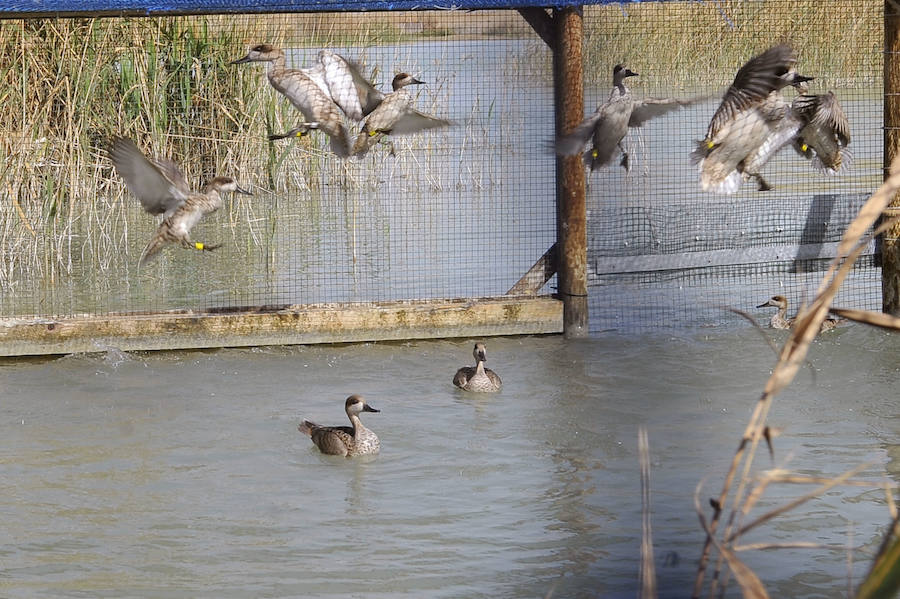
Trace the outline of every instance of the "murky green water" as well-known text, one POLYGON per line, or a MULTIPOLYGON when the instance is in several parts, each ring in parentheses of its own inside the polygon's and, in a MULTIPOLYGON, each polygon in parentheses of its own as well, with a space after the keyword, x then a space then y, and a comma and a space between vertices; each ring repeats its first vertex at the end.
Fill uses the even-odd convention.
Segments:
MULTIPOLYGON (((638 426, 648 427, 652 456, 653 528, 661 597, 687 596, 703 539, 693 508, 694 486, 706 476, 703 498, 714 495, 775 358, 754 330, 744 328, 683 335, 600 336, 570 343, 557 336, 488 339, 489 363, 504 379, 503 391, 489 396, 467 394, 451 386, 452 373, 471 358, 471 340, 173 353, 85 355, 1 363, 0 469, 6 490, 0 499, 1 595, 20 597, 305 597, 623 597, 635 595, 639 557, 640 501, 636 445, 638 426), (382 412, 364 420, 381 437, 382 451, 376 458, 350 460, 320 455, 295 428, 301 418, 340 424, 344 397, 358 391, 382 412)), ((872 464, 861 477, 874 482, 895 477, 899 423, 894 408, 898 338, 851 325, 817 341, 796 383, 774 403, 770 423, 786 429, 776 443, 775 464, 804 474, 836 475, 864 461, 872 464)), ((852 572, 858 582, 888 520, 883 492, 860 488, 833 490, 748 536, 749 541, 810 541, 857 546, 852 572)), ((742 553, 776 597, 844 597, 847 555, 832 549, 805 549, 742 553)), ((806 491, 802 486, 770 488, 756 513, 806 491)), ((769 469, 774 463, 762 452, 756 466, 769 469)))

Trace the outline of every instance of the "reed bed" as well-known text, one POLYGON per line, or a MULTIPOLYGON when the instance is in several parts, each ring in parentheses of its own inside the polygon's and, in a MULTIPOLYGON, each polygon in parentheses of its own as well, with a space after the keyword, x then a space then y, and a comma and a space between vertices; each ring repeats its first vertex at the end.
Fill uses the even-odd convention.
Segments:
POLYGON ((880 85, 883 50, 883 2, 847 0, 761 0, 750 2, 742 0, 722 0, 714 2, 677 1, 612 4, 586 7, 584 16, 585 44, 585 81, 587 85, 609 87, 612 66, 623 61, 660 85, 672 88, 695 88, 722 87, 730 84, 737 69, 751 56, 776 43, 789 43, 799 54, 798 71, 818 77, 823 85, 864 87, 880 85))
MULTIPOLYGON (((434 38, 511 37, 537 39, 516 11, 407 13, 264 15, 122 19, 116 18, 9 21, 0 22, 0 111, 5 131, 0 143, 6 166, 0 172, 0 287, 7 289, 40 280, 48 289, 80 268, 128 272, 135 259, 125 250, 141 244, 154 223, 140 209, 113 172, 104 151, 112 135, 130 136, 149 153, 171 157, 181 165, 194 186, 216 174, 231 174, 259 194, 288 195, 333 185, 345 190, 370 188, 381 183, 377 174, 365 173, 333 159, 318 141, 269 144, 266 135, 292 127, 298 112, 266 86, 261 66, 229 66, 251 44, 265 41, 284 46, 288 35, 310 47, 345 46, 365 47, 434 38)), ((699 81, 705 86, 727 84, 739 64, 760 47, 761 38, 794 43, 811 74, 843 77, 861 86, 880 82, 882 4, 844 0, 755 1, 725 0, 718 2, 672 2, 593 6, 585 9, 587 83, 608 87, 608 63, 637 58, 651 63, 655 81, 672 80, 685 87, 699 81)), ((466 164, 465 156, 445 157, 436 139, 428 139, 425 151, 388 165, 437 190, 491 187, 495 164, 466 164), (460 162, 454 179, 442 174, 441 160, 460 162)), ((518 133, 517 105, 498 110, 480 99, 475 91, 470 118, 457 131, 474 145, 484 136, 484 118, 506 122, 511 141, 518 133)), ((511 56, 501 77, 549 86, 549 52, 511 56)), ((246 216, 253 227, 264 221, 271 232, 277 214, 271 209, 266 216, 240 200, 231 204, 227 217, 234 224, 246 216)), ((424 98, 420 109, 441 115, 446 99, 424 98)), ((250 238, 258 241, 265 232, 252 230, 250 238)))
POLYGON ((11 21, 0 24, 0 117, 5 129, 0 146, 6 165, 0 176, 0 190, 5 208, 0 228, 0 286, 12 286, 21 280, 55 281, 72 270, 73 263, 88 261, 91 268, 109 268, 121 258, 130 219, 146 219, 113 172, 104 150, 112 136, 122 135, 135 139, 148 154, 170 157, 181 165, 188 180, 195 186, 217 174, 229 174, 259 189, 286 190, 318 183, 322 152, 278 149, 265 141, 269 133, 291 127, 297 117, 294 109, 270 93, 260 93, 262 70, 233 67, 228 64, 247 50, 233 19, 222 17, 133 19, 79 19, 11 21))

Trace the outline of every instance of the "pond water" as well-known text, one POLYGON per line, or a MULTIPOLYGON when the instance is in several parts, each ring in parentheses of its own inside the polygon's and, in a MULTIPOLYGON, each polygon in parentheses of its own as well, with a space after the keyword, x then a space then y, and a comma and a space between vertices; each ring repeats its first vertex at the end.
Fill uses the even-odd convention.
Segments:
MULTIPOLYGON (((606 334, 571 342, 558 336, 487 339, 489 363, 505 380, 501 393, 488 395, 468 394, 451 386, 453 372, 471 360, 471 340, 134 354, 110 353, 0 362, 2 401, 0 468, 6 491, 0 499, 0 537, 4 538, 0 595, 20 597, 633 597, 637 589, 641 512, 636 442, 638 427, 647 426, 650 439, 653 531, 661 597, 687 597, 704 537, 693 509, 693 489, 705 477, 702 499, 718 494, 726 469, 775 358, 755 329, 732 327, 696 333, 606 334), (343 425, 343 399, 351 393, 362 393, 379 412, 363 419, 381 437, 382 453, 362 460, 323 456, 295 429, 301 418, 343 425)), ((896 479, 900 421, 894 408, 900 338, 859 326, 847 326, 814 342, 809 366, 775 403, 769 421, 785 431, 776 441, 775 464, 803 474, 833 476, 864 462, 871 465, 858 477, 874 482, 896 479)), ((855 546, 852 579, 858 583, 889 519, 883 492, 869 488, 847 487, 830 491, 747 536, 746 542, 805 542, 855 546)), ((744 552, 740 557, 757 572, 773 596, 842 597, 848 584, 845 552, 822 548, 744 552)), ((805 486, 772 486, 755 514, 807 491, 805 486)), ((774 462, 762 450, 755 467, 770 468, 774 462)))

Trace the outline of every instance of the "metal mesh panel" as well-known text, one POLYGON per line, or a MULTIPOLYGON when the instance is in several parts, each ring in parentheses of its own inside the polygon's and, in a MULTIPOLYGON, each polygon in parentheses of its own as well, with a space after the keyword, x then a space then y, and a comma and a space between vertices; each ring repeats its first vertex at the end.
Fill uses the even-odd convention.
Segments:
MULTIPOLYGON (((46 315, 502 295, 556 240, 551 53, 514 10, 395 12, 2 21, 4 157, 0 212, 0 315, 46 315), (262 64, 228 64, 262 41, 285 48, 289 68, 311 67, 320 48, 328 48, 360 63, 364 74, 386 92, 394 73, 405 70, 428 82, 417 90, 417 109, 454 122, 454 126, 394 139, 394 155, 381 145, 362 158, 342 160, 330 152, 324 134, 269 143, 267 135, 288 130, 300 121, 299 113, 267 83, 262 64), (129 136, 148 152, 174 158, 195 188, 216 174, 230 174, 253 190, 254 197, 227 196, 225 208, 202 220, 191 233, 195 240, 224 245, 213 253, 168 247, 155 262, 138 269, 138 256, 159 221, 144 213, 113 170, 104 150, 113 134, 129 136)), ((611 67, 622 61, 641 75, 627 82, 637 96, 709 96, 707 100, 630 130, 625 140, 632 168, 628 172, 614 163, 587 175, 591 330, 735 323, 737 318, 721 306, 750 310, 762 320, 769 313, 752 308, 776 293, 788 296, 793 306, 811 295, 843 229, 882 178, 882 5, 874 2, 765 0, 761 1, 634 3, 585 7, 585 107, 588 114, 609 95, 611 67), (763 169, 774 190, 760 193, 749 181, 732 197, 702 192, 689 153, 703 136, 719 98, 745 60, 774 43, 789 43, 799 52, 798 71, 813 76, 812 93, 834 90, 851 121, 853 167, 828 178, 786 148, 763 169)), ((879 308, 880 285, 873 245, 838 299, 844 306, 879 308)))
MULTIPOLYGON (((680 2, 587 7, 585 11, 586 67, 585 106, 591 112, 609 96, 612 67, 620 61, 641 75, 626 82, 637 97, 676 97, 709 96, 709 100, 650 121, 641 128, 631 128, 625 140, 631 159, 630 173, 615 164, 594 172, 588 177, 590 310, 592 330, 734 324, 739 317, 723 308, 732 307, 746 311, 763 322, 773 310, 754 308, 776 293, 788 297, 792 310, 812 296, 847 224, 882 179, 882 82, 883 6, 873 2, 767 0, 762 2, 680 2), (816 78, 809 85, 809 93, 835 92, 851 124, 852 167, 830 177, 819 172, 787 146, 762 171, 773 190, 760 192, 753 181, 746 181, 734 196, 701 191, 697 167, 690 161, 690 153, 703 136, 724 92, 745 60, 778 43, 789 43, 798 54, 797 72, 816 78)), ((837 305, 880 309, 881 285, 872 243, 868 258, 860 263, 836 300, 837 305)), ((789 101, 797 94, 790 88, 783 93, 789 101)))
POLYGON ((25 56, 23 70, 9 68, 7 114, 37 114, 33 119, 13 117, 6 135, 11 164, 5 175, 4 248, 0 310, 4 315, 86 313, 485 296, 503 294, 555 241, 550 52, 514 11, 196 17, 2 22, 6 54, 20 57, 42 42, 41 56, 25 56), (405 70, 427 83, 415 87, 418 110, 453 122, 451 127, 392 138, 394 154, 382 144, 361 158, 340 159, 330 151, 324 133, 269 143, 267 135, 288 130, 303 117, 267 83, 264 63, 229 64, 263 41, 285 49, 289 68, 311 67, 322 47, 359 62, 363 74, 386 92, 395 73, 405 70), (138 269, 138 257, 159 221, 143 212, 112 167, 104 149, 113 134, 133 138, 145 151, 174 159, 194 187, 217 174, 233 176, 255 196, 227 195, 225 208, 205 218, 191 231, 192 240, 223 246, 211 253, 169 246, 150 264, 138 269), (52 111, 37 107, 49 92, 52 111))

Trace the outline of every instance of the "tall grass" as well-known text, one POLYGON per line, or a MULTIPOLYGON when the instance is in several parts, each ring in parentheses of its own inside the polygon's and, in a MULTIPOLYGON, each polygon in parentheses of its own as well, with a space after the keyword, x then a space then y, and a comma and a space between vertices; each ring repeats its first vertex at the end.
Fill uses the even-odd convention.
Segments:
MULTIPOLYGON (((171 157, 181 165, 193 186, 217 174, 230 174, 263 194, 266 189, 282 195, 336 183, 343 188, 377 184, 377 177, 335 160, 317 143, 268 144, 267 134, 294 126, 298 112, 267 86, 260 65, 229 66, 252 43, 297 44, 362 47, 440 36, 535 36, 514 10, 473 13, 432 11, 424 13, 327 14, 135 19, 119 18, 0 21, 0 152, 5 160, 0 182, 0 289, 39 279, 49 287, 79 267, 126 270, 136 257, 123 254, 123 248, 140 246, 132 240, 136 228, 152 226, 112 170, 104 151, 112 135, 130 136, 149 153, 171 157)), ((742 61, 769 42, 790 41, 800 52, 804 73, 875 84, 880 73, 881 43, 881 5, 873 1, 827 0, 822 4, 809 0, 723 0, 716 2, 658 2, 589 7, 585 10, 587 83, 608 86, 609 67, 620 60, 649 65, 656 81, 671 79, 683 85, 726 85, 742 61)), ((440 170, 422 167, 445 160, 436 137, 434 150, 416 158, 409 171, 437 189, 470 183, 440 179, 440 170)), ((504 78, 535 77, 549 85, 547 67, 531 53, 510 59, 504 78)), ((464 165, 475 187, 487 185, 493 175, 490 163, 464 165)), ((518 106, 496 111, 478 98, 476 85, 471 112, 482 111, 508 120, 518 106)), ((483 132, 465 129, 460 134, 476 143, 483 132)), ((238 201, 238 210, 253 211, 238 201)), ((433 105, 421 108, 440 114, 433 105)))
POLYGON ((751 56, 774 44, 784 42, 792 45, 799 55, 798 71, 824 79, 829 86, 863 86, 880 84, 883 51, 882 14, 885 3, 872 0, 718 0, 714 2, 682 1, 634 3, 593 6, 585 8, 585 63, 593 67, 585 69, 586 84, 609 86, 611 67, 624 61, 664 85, 690 87, 725 86, 731 82, 738 67, 751 56))
POLYGON ((286 172, 314 181, 310 171, 319 167, 300 153, 288 153, 278 161, 264 158, 273 150, 265 140, 267 132, 293 124, 296 113, 270 93, 260 93, 261 70, 229 66, 229 62, 247 51, 232 19, 209 17, 193 19, 83 19, 10 21, 0 24, 0 116, 4 131, 0 145, 6 166, 0 174, 0 194, 6 207, 0 231, 0 285, 13 285, 18 279, 41 278, 51 283, 72 269, 73 261, 90 261, 94 267, 107 268, 119 257, 122 240, 111 233, 128 234, 123 203, 130 208, 137 206, 113 172, 104 152, 112 135, 133 137, 150 154, 168 156, 180 163, 193 186, 219 173, 269 188, 284 188, 286 172))

